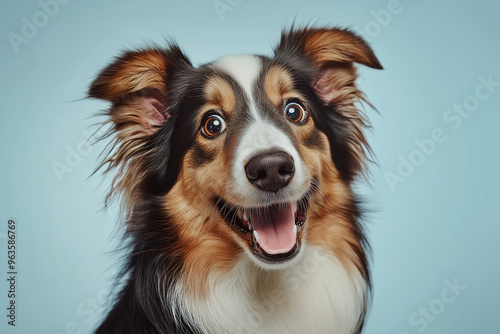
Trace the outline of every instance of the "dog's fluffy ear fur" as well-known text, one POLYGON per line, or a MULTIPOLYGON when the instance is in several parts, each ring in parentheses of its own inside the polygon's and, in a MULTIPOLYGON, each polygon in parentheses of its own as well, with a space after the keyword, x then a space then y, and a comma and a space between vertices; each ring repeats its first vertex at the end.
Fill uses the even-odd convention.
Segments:
POLYGON ((313 63, 316 70, 314 86, 316 92, 326 103, 334 101, 338 96, 342 95, 342 91, 354 83, 356 75, 353 63, 359 63, 377 69, 382 69, 382 66, 373 51, 363 39, 352 32, 348 30, 335 28, 331 29, 306 29, 294 30, 283 33, 280 43, 275 51, 277 55, 290 55, 299 53, 305 56, 313 63))
POLYGON ((109 112, 113 122, 117 125, 117 130, 122 130, 123 127, 134 125, 140 126, 145 134, 153 134, 169 117, 167 103, 166 81, 168 72, 173 65, 170 59, 171 54, 170 50, 156 49, 152 48, 125 52, 100 73, 90 86, 88 94, 91 97, 106 100, 113 103, 112 107, 109 112))
POLYGON ((146 171, 143 167, 154 148, 148 145, 148 140, 167 122, 170 117, 168 102, 168 86, 169 76, 181 67, 191 66, 190 62, 178 47, 174 45, 167 49, 151 48, 125 52, 108 66, 104 68, 90 86, 88 93, 89 97, 105 100, 113 103, 107 113, 109 117, 107 122, 112 124, 109 133, 114 135, 114 140, 111 145, 108 156, 99 167, 107 166, 106 171, 117 169, 108 198, 108 202, 115 193, 122 193, 125 199, 124 204, 129 205, 141 191, 140 186, 142 182, 146 177, 146 171))
POLYGON ((357 87, 355 83, 358 76, 356 71, 355 62, 376 69, 383 69, 373 51, 363 39, 349 30, 336 28, 307 28, 296 30, 292 29, 283 33, 280 42, 275 50, 275 58, 286 63, 292 61, 292 66, 297 67, 297 64, 303 64, 304 59, 313 67, 313 73, 309 73, 311 79, 309 83, 316 94, 324 104, 330 106, 340 117, 335 116, 333 112, 326 116, 332 128, 342 128, 343 138, 337 138, 339 143, 335 149, 332 146, 332 156, 342 176, 348 181, 352 180, 357 173, 365 171, 366 152, 369 148, 363 133, 363 128, 368 124, 362 112, 355 106, 356 102, 366 101, 364 95, 357 87), (336 160, 336 156, 343 157, 336 160))

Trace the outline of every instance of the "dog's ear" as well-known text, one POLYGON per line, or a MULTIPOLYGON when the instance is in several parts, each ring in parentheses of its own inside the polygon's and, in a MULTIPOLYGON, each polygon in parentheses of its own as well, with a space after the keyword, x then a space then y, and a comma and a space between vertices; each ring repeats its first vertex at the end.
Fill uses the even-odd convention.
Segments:
POLYGON ((177 66, 179 62, 189 64, 187 59, 176 47, 169 50, 151 48, 125 52, 99 74, 90 87, 88 93, 89 97, 101 99, 112 102, 112 107, 108 112, 118 131, 135 125, 137 131, 141 132, 145 135, 150 135, 157 131, 170 116, 168 111, 166 86, 168 74, 177 66))
POLYGON ((277 57, 288 57, 305 56, 313 63, 315 70, 313 86, 319 97, 326 103, 338 100, 342 96, 344 91, 348 93, 357 77, 353 64, 356 63, 362 64, 372 68, 379 69, 383 68, 370 46, 360 37, 349 30, 336 28, 328 29, 324 28, 312 29, 291 30, 282 34, 281 40, 275 51, 277 57))
POLYGON ((350 182, 359 171, 363 172, 366 161, 366 151, 370 150, 363 133, 363 129, 368 123, 363 114, 358 109, 355 104, 360 101, 366 101, 364 95, 356 86, 355 82, 357 78, 355 63, 382 70, 382 66, 373 51, 363 39, 347 29, 329 28, 308 28, 296 30, 292 29, 282 34, 280 43, 275 50, 276 60, 287 64, 299 72, 304 74, 313 90, 330 112, 325 114, 326 120, 329 127, 326 131, 332 145, 331 150, 332 157, 342 177, 350 182))
POLYGON ((111 102, 111 106, 107 112, 108 118, 107 123, 113 124, 108 133, 114 135, 114 140, 110 146, 107 158, 102 162, 99 168, 107 165, 105 172, 113 169, 117 170, 108 199, 120 191, 125 195, 126 205, 130 203, 141 190, 141 186, 146 178, 147 169, 146 165, 153 154, 154 147, 148 144, 150 139, 166 124, 171 116, 169 108, 168 94, 169 78, 176 73, 184 68, 191 67, 189 60, 175 44, 168 49, 152 48, 124 52, 102 71, 91 84, 88 93, 89 97, 101 99, 111 102))

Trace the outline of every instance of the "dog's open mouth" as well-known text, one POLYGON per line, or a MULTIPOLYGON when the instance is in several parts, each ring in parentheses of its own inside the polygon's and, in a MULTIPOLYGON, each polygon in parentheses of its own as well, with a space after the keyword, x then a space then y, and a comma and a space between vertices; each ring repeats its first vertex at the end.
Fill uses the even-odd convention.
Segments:
POLYGON ((245 208, 219 202, 219 211, 231 228, 236 228, 241 232, 250 243, 251 249, 254 255, 262 261, 269 264, 286 262, 292 259, 299 253, 301 245, 300 233, 307 217, 307 200, 303 199, 298 202, 273 204, 266 207, 252 208, 245 208))

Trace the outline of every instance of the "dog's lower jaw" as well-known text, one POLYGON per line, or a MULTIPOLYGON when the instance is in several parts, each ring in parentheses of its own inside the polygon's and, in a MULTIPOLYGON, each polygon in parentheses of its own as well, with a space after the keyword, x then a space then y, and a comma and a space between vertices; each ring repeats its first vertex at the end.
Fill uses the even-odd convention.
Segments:
POLYGON ((295 265, 282 270, 267 271, 255 265, 246 254, 242 255, 236 267, 230 272, 223 275, 212 273, 207 283, 208 291, 204 298, 197 297, 179 281, 170 302, 174 313, 180 314, 203 333, 243 333, 266 334, 272 333, 283 334, 305 333, 332 334, 355 334, 366 311, 366 297, 368 286, 363 276, 354 266, 347 268, 337 258, 316 246, 304 245, 303 254, 295 265))

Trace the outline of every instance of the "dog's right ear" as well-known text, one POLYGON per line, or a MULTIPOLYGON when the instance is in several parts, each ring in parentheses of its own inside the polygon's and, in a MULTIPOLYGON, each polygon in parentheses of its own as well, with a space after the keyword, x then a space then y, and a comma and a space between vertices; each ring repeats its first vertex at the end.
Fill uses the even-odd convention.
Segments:
POLYGON ((154 48, 125 52, 99 74, 90 86, 88 96, 113 102, 109 112, 117 133, 130 127, 136 127, 136 131, 141 132, 145 135, 150 135, 157 131, 170 116, 167 103, 167 77, 175 68, 183 65, 191 66, 188 60, 180 50, 175 46, 167 50, 154 48))
POLYGON ((109 117, 106 123, 111 123, 112 127, 108 131, 108 135, 113 134, 113 141, 110 145, 107 156, 97 169, 107 165, 105 172, 112 170, 117 170, 106 203, 120 192, 124 197, 124 204, 130 208, 143 191, 148 169, 148 163, 154 154, 155 147, 148 142, 168 121, 171 116, 168 98, 169 80, 173 74, 187 68, 192 68, 191 64, 187 58, 177 46, 173 45, 168 49, 151 48, 125 52, 103 70, 91 84, 88 93, 89 97, 105 100, 113 103, 107 112, 109 117))

